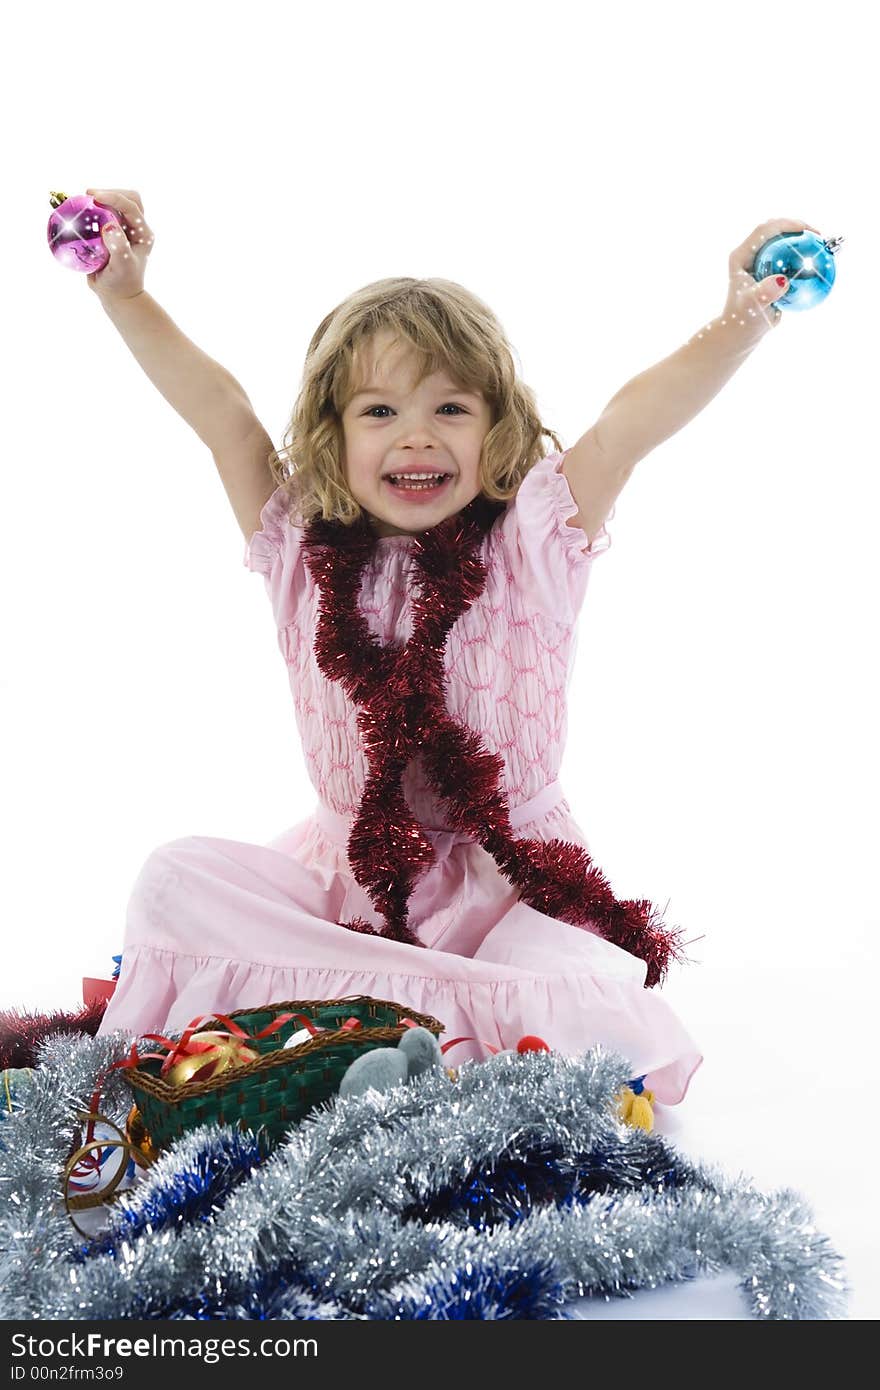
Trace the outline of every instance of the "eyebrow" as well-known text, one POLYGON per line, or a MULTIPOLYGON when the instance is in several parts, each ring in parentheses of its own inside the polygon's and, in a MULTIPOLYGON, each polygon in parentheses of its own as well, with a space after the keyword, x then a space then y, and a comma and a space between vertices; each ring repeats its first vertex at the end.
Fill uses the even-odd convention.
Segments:
MULTIPOLYGON (((351 399, 355 400, 362 396, 373 394, 383 394, 391 396, 395 394, 392 388, 372 385, 363 388, 354 394, 351 399)), ((478 398, 478 393, 470 390, 453 386, 441 386, 437 388, 439 393, 444 393, 468 396, 474 398, 478 398)))

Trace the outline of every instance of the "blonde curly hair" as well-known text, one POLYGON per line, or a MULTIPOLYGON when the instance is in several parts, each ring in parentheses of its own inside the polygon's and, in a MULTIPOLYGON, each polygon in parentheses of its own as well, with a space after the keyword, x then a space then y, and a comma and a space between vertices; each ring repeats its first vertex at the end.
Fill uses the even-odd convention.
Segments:
POLYGON ((303 526, 316 517, 351 525, 359 519, 363 510, 348 488, 342 458, 342 415, 358 384, 355 379, 362 353, 380 333, 391 332, 393 343, 409 345, 418 372, 416 386, 435 371, 446 370, 460 388, 480 391, 490 406, 493 423, 483 442, 480 460, 481 492, 489 498, 506 501, 514 496, 524 476, 545 453, 541 441, 546 435, 560 452, 563 448, 555 433, 542 425, 532 389, 519 380, 509 344, 497 318, 486 304, 456 282, 438 278, 390 277, 373 282, 349 295, 324 318, 309 341, 301 388, 279 450, 273 450, 268 461, 274 478, 287 494, 290 519, 303 526))

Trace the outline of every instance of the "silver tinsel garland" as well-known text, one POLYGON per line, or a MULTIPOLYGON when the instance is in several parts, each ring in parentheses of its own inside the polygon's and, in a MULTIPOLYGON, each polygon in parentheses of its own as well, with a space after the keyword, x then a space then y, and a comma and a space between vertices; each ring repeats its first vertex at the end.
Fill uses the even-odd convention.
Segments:
MULTIPOLYGON (((541 1052, 461 1064, 457 1082, 440 1070, 386 1092, 331 1100, 294 1127, 272 1154, 235 1184, 206 1220, 174 1208, 175 1176, 191 1169, 223 1136, 218 1126, 206 1125, 180 1138, 112 1208, 102 1237, 108 1252, 92 1253, 65 1213, 60 1181, 79 1110, 88 1110, 98 1078, 129 1050, 129 1039, 119 1033, 103 1038, 57 1033, 43 1042, 31 1080, 17 1107, 0 1122, 0 1314, 4 1319, 295 1318, 323 1319, 566 1316, 563 1303, 583 1294, 614 1296, 725 1269, 735 1270, 754 1317, 774 1319, 843 1317, 846 1291, 841 1262, 796 1192, 761 1193, 744 1177, 729 1181, 717 1169, 685 1159, 664 1139, 620 1124, 612 1100, 632 1075, 625 1059, 598 1047, 573 1058, 541 1052), (534 1162, 544 1152, 565 1172, 601 1155, 608 1189, 559 1203, 532 1204, 526 1189, 512 1212, 509 1190, 494 1222, 475 1225, 464 1207, 439 1220, 420 1216, 440 1194, 462 1192, 478 1173, 485 1188, 510 1164, 534 1162), (132 1218, 165 1202, 172 1218, 129 1237, 132 1218), (674 1191, 651 1174, 665 1166, 686 1176, 674 1191), (460 1312, 461 1300, 470 1300, 481 1312, 460 1312)), ((102 1085, 101 1111, 122 1123, 132 1098, 118 1070, 102 1085)))

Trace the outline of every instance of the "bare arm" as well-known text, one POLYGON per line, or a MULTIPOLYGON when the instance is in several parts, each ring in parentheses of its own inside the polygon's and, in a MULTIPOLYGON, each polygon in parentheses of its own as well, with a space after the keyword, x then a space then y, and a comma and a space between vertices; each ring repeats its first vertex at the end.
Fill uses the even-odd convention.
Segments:
POLYGON ((783 314, 773 303, 788 291, 787 278, 771 274, 756 282, 751 272, 756 252, 774 236, 784 233, 798 234, 807 228, 821 236, 817 229, 798 219, 782 218, 758 225, 729 255, 727 300, 721 314, 705 325, 677 351, 632 379, 609 402, 593 429, 602 452, 617 465, 628 469, 685 425, 711 401, 745 361, 759 341, 778 326, 783 314))
POLYGON ((143 291, 130 298, 109 298, 102 302, 107 313, 152 382, 210 449, 222 482, 242 532, 247 540, 259 529, 261 509, 276 487, 269 460, 274 447, 239 382, 227 371, 193 344, 147 292, 143 291))
POLYGON ((692 419, 715 396, 745 360, 753 345, 745 346, 714 323, 706 326, 705 339, 699 334, 668 357, 627 382, 608 403, 597 420, 566 453, 562 470, 578 508, 577 514, 568 519, 567 525, 581 527, 591 545, 638 462, 692 419))
POLYGON ((241 530, 248 540, 259 527, 262 508, 276 487, 270 460, 274 448, 241 385, 230 373, 188 339, 144 288, 145 267, 155 238, 144 216, 142 196, 135 190, 86 190, 98 207, 111 208, 116 217, 107 219, 101 233, 110 258, 100 270, 87 275, 88 286, 100 298, 103 308, 153 384, 210 449, 241 530))
POLYGON ((86 190, 106 220, 101 232, 109 259, 101 269, 86 276, 89 288, 98 296, 106 313, 153 384, 210 449, 250 433, 256 421, 250 401, 236 379, 185 336, 144 287, 145 269, 156 237, 144 216, 143 199, 135 189, 86 190))
POLYGON ((151 295, 144 290, 129 298, 110 296, 101 299, 103 308, 150 380, 213 453, 247 436, 259 425, 253 407, 243 388, 234 376, 188 339, 151 295))
POLYGON ((734 373, 743 365, 754 345, 744 347, 715 320, 704 328, 705 336, 696 335, 674 353, 627 382, 605 407, 594 428, 602 450, 610 459, 625 460, 631 467, 685 425, 713 399, 734 373))

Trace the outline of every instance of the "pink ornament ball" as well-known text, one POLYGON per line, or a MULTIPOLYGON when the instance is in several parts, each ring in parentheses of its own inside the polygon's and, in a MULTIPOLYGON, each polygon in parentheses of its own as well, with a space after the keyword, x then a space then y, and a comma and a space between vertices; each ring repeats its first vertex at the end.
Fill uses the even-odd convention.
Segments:
MULTIPOLYGON (((98 272, 109 262, 110 254, 103 241, 102 229, 106 223, 121 225, 113 209, 97 205, 91 195, 73 195, 56 205, 48 222, 47 237, 51 253, 67 268, 85 273, 98 272)), ((52 201, 60 195, 53 195, 52 201)))

